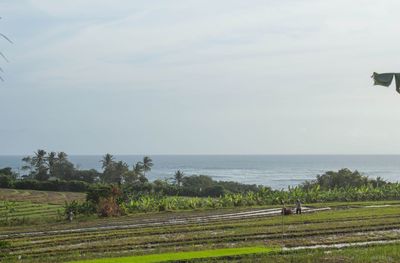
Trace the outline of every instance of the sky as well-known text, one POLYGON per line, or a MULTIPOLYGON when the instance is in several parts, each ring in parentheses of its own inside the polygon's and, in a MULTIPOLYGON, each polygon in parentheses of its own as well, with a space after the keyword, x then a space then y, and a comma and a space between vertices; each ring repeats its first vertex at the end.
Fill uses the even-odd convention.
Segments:
POLYGON ((0 40, 0 49, 11 62, 0 61, 5 81, 0 83, 0 155, 27 154, 40 148, 50 151, 64 151, 71 154, 102 154, 108 152, 115 154, 400 154, 400 94, 395 93, 394 82, 390 88, 372 85, 371 72, 400 72, 399 1, 341 0, 318 1, 314 0, 251 0, 196 0, 143 1, 129 0, 0 0, 0 32, 13 39, 14 45, 0 40))

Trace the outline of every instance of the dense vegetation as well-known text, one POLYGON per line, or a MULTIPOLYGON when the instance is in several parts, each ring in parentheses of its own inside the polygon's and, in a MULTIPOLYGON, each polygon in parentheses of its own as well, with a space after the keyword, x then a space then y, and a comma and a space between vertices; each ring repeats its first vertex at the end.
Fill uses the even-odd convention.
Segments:
POLYGON ((140 212, 199 209, 210 208, 214 209, 219 208, 250 206, 281 205, 282 201, 288 204, 294 204, 298 198, 301 202, 310 203, 342 201, 367 201, 390 200, 400 200, 400 184, 396 183, 389 183, 381 181, 380 185, 374 184, 375 181, 366 180, 363 176, 360 177, 358 173, 354 173, 346 169, 343 169, 338 172, 329 172, 322 177, 329 181, 331 177, 343 176, 349 174, 367 183, 361 184, 356 180, 352 180, 345 186, 339 187, 331 185, 330 187, 321 187, 318 181, 305 184, 301 186, 290 188, 286 190, 273 190, 267 187, 259 188, 257 192, 249 191, 242 193, 225 193, 215 197, 202 198, 200 197, 191 197, 173 196, 162 194, 162 191, 155 193, 140 191, 131 191, 131 188, 121 188, 126 191, 119 191, 117 186, 111 186, 104 188, 93 188, 89 190, 87 199, 90 204, 74 204, 76 213, 82 210, 85 214, 85 208, 91 207, 89 211, 105 211, 102 207, 105 204, 110 207, 119 207, 119 210, 115 208, 118 213, 108 213, 98 212, 103 216, 140 211, 140 212), (357 186, 352 185, 354 182, 357 186), (98 201, 103 198, 102 202, 98 201))
POLYGON ((284 202, 291 204, 298 199, 307 203, 342 201, 394 200, 400 199, 400 184, 387 182, 379 178, 371 179, 354 170, 342 169, 336 172, 329 171, 322 175, 318 175, 315 180, 304 182, 301 186, 278 190, 273 190, 268 187, 242 184, 234 182, 215 181, 211 177, 203 175, 196 175, 186 176, 181 170, 177 170, 173 178, 149 182, 146 176, 153 166, 152 158, 145 156, 142 161, 133 164, 130 169, 128 164, 122 161, 118 161, 110 154, 104 155, 101 161, 102 167, 102 173, 95 170, 79 170, 68 160, 68 156, 63 152, 57 153, 53 152, 47 153, 43 150, 38 150, 34 155, 23 158, 25 175, 21 176, 15 173, 9 168, 0 169, 0 187, 7 188, 48 190, 59 191, 79 191, 88 193, 85 202, 71 202, 66 204, 65 213, 84 214, 92 214, 96 213, 101 216, 116 216, 137 211, 145 212, 156 211, 177 210, 250 206, 278 205, 284 202))
POLYGON ((317 186, 324 190, 328 190, 338 188, 361 187, 370 186, 375 187, 384 186, 390 184, 382 179, 380 176, 375 179, 371 179, 361 174, 357 171, 352 171, 346 168, 340 170, 336 172, 334 171, 329 171, 322 175, 317 175, 316 180, 312 181, 307 181, 302 184, 302 189, 311 189, 317 186))
POLYGON ((24 164, 22 168, 24 174, 20 175, 7 168, 0 170, 0 187, 7 188, 61 191, 76 191, 84 192, 88 191, 90 187, 97 187, 106 186, 111 184, 118 185, 126 192, 134 193, 139 196, 139 195, 156 193, 162 195, 196 196, 201 197, 218 197, 227 193, 244 193, 250 191, 257 192, 262 188, 255 185, 249 185, 232 182, 215 181, 210 176, 200 175, 186 176, 182 171, 177 170, 173 178, 165 180, 157 180, 150 183, 146 177, 146 173, 150 171, 153 166, 152 158, 145 156, 142 161, 131 165, 132 169, 126 162, 115 160, 114 156, 110 154, 104 155, 101 161, 103 171, 100 172, 93 169, 87 170, 82 170, 77 168, 70 162, 66 153, 62 152, 47 152, 43 150, 38 150, 31 156, 23 157, 24 164))

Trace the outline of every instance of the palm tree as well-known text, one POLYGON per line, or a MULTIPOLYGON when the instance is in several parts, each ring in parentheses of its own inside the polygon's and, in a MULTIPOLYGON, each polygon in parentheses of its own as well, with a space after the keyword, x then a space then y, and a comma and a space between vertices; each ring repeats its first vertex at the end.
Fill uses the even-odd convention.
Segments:
POLYGON ((48 175, 47 173, 48 169, 46 166, 46 151, 44 150, 39 149, 36 153, 35 151, 34 157, 32 157, 31 162, 32 166, 35 167, 35 175, 36 179, 41 180, 46 180, 48 179, 48 175))
POLYGON ((153 163, 151 158, 147 156, 146 155, 143 159, 143 162, 139 162, 139 163, 142 167, 143 171, 143 175, 145 178, 145 173, 149 171, 151 171, 151 167, 153 166, 153 163))
POLYGON ((29 172, 28 176, 31 176, 32 174, 33 167, 32 166, 32 158, 31 156, 27 156, 22 158, 22 162, 26 163, 21 167, 22 170, 27 171, 29 172))
POLYGON ((57 157, 57 158, 59 162, 63 162, 67 160, 68 156, 65 152, 58 152, 57 157))
POLYGON ((105 169, 110 167, 114 162, 114 156, 108 153, 107 154, 102 157, 104 158, 100 161, 102 164, 102 169, 105 169))
POLYGON ((182 171, 178 170, 179 171, 176 171, 174 175, 175 183, 177 186, 181 186, 184 176, 184 173, 182 171))
POLYGON ((122 161, 119 161, 115 163, 114 162, 111 173, 109 173, 109 178, 105 178, 111 181, 109 182, 121 184, 121 182, 123 178, 123 174, 126 174, 124 173, 129 172, 129 167, 126 163, 122 161))
POLYGON ((37 168, 41 167, 39 166, 44 166, 46 161, 46 151, 44 150, 39 149, 38 151, 34 153, 34 157, 32 157, 32 164, 37 168))
POLYGON ((137 162, 133 167, 133 171, 132 171, 139 180, 139 181, 143 183, 148 181, 145 176, 144 167, 142 162, 137 162))
POLYGON ((49 153, 48 160, 48 164, 50 175, 50 176, 65 180, 71 180, 73 176, 74 166, 68 159, 68 155, 64 152, 63 153, 62 151, 57 153, 53 152, 49 153), (52 163, 52 161, 53 157, 54 159, 52 163))
POLYGON ((133 167, 133 172, 137 175, 139 175, 137 176, 143 175, 143 165, 142 167, 141 162, 136 163, 133 167))
POLYGON ((57 156, 56 152, 50 152, 47 157, 47 161, 50 175, 51 177, 54 176, 54 166, 57 161, 57 157, 55 156, 57 156))

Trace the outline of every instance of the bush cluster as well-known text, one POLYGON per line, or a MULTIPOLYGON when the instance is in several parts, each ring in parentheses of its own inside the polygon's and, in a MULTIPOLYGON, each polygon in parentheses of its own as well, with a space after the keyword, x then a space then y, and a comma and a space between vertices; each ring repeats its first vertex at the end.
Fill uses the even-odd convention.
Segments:
POLYGON ((88 215, 97 213, 99 216, 104 217, 119 216, 125 214, 124 202, 122 197, 122 193, 121 189, 117 186, 113 185, 97 185, 89 188, 87 194, 85 202, 81 202, 73 201, 65 204, 64 209, 65 214, 68 218, 68 216, 71 211, 75 215, 83 214, 88 215))
MULTIPOLYGON (((400 184, 384 182, 380 180, 366 180, 366 184, 360 184, 353 179, 349 181, 357 185, 345 184, 331 188, 322 187, 317 180, 313 185, 301 186, 278 190, 273 190, 267 187, 256 187, 256 191, 247 191, 240 193, 234 193, 227 190, 210 178, 203 176, 190 176, 185 178, 182 185, 174 184, 159 180, 152 183, 145 182, 126 185, 107 185, 92 187, 87 191, 87 202, 93 204, 94 210, 99 216, 114 216, 123 214, 127 212, 140 212, 216 208, 248 206, 280 205, 283 201, 287 204, 294 204, 298 199, 305 203, 331 202, 338 201, 363 201, 400 200, 400 184)), ((331 181, 329 176, 338 176, 333 172, 327 172, 322 182, 331 181)), ((359 175, 341 169, 338 174, 355 175, 357 179, 359 175)), ((240 189, 240 183, 234 186, 240 189)))
POLYGON ((91 184, 81 181, 71 181, 57 180, 41 181, 33 179, 13 179, 9 177, 4 175, 0 175, 0 188, 28 189, 32 190, 55 191, 61 191, 82 192, 86 192, 89 188, 91 184))
POLYGON ((214 180, 209 176, 203 175, 192 175, 190 176, 185 176, 182 181, 183 181, 182 185, 173 184, 165 180, 156 180, 153 182, 138 182, 130 184, 124 184, 123 189, 125 193, 133 194, 137 196, 149 194, 154 194, 170 196, 204 197, 219 197, 229 193, 235 193, 258 192, 262 189, 266 188, 270 189, 271 188, 254 185, 250 185, 233 182, 218 181, 214 180))
POLYGON ((378 187, 390 184, 391 183, 387 182, 380 177, 378 177, 375 179, 371 179, 368 177, 363 175, 356 170, 352 171, 346 168, 335 171, 329 171, 321 175, 317 175, 315 180, 310 181, 306 181, 301 185, 303 189, 310 189, 318 185, 321 189, 328 190, 338 188, 357 187, 368 186, 370 185, 374 187, 378 187))

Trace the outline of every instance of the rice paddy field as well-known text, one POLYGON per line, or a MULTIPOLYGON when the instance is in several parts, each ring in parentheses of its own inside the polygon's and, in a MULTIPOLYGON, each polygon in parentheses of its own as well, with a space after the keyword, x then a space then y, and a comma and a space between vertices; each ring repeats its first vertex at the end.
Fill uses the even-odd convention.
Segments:
POLYGON ((63 205, 66 201, 79 200, 84 200, 86 195, 84 193, 72 192, 64 192, 42 191, 31 190, 9 189, 4 189, 0 188, 0 200, 5 201, 3 200, 14 201, 23 201, 33 203, 44 204, 63 205))
POLYGON ((1 189, 0 190, 0 225, 9 224, 15 224, 26 223, 36 221, 49 221, 62 218, 63 216, 63 207, 66 201, 78 200, 84 200, 86 195, 82 193, 66 192, 37 191, 33 190, 1 189))
MULTIPOLYGON (((147 262, 322 262, 400 262, 400 201, 305 204, 303 215, 281 216, 279 208, 271 206, 250 208, 143 213, 135 213, 125 216, 113 218, 78 218, 71 223, 56 217, 53 209, 60 209, 66 200, 82 200, 85 196, 74 193, 60 193, 33 191, 21 191, 21 196, 14 190, 0 190, 1 202, 13 202, 17 204, 13 216, 32 218, 32 222, 22 222, 10 225, 4 223, 0 227, 0 258, 1 262, 147 262), (35 221, 38 216, 48 219, 35 221)), ((0 211, 7 209, 0 205, 0 211)))

